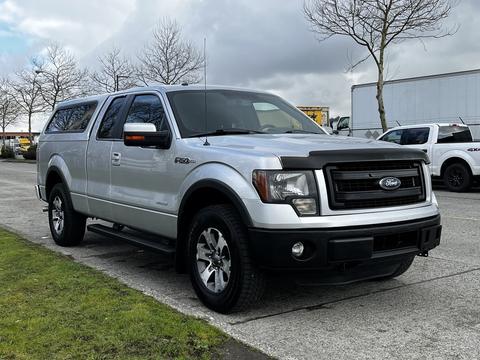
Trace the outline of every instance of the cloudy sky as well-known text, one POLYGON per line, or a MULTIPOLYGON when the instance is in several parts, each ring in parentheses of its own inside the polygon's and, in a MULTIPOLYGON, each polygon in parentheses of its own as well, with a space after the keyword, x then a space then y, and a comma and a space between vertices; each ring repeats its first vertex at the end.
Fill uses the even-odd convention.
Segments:
MULTIPOLYGON (((283 96, 297 105, 320 105, 329 106, 333 115, 350 114, 350 89, 353 84, 375 81, 375 70, 372 63, 366 63, 352 72, 345 72, 350 58, 362 57, 363 51, 346 38, 333 38, 320 43, 310 31, 302 13, 303 0, 88 0, 77 1, 43 0, 0 0, 0 75, 4 75, 25 65, 28 57, 40 52, 48 41, 53 40, 60 42, 76 54, 81 65, 93 68, 97 65, 97 57, 115 45, 122 48, 125 54, 133 57, 143 46, 156 22, 165 17, 176 19, 182 27, 185 36, 201 47, 205 36, 208 44, 208 83, 257 88, 272 91, 283 96)), ((461 0, 445 25, 459 24, 460 28, 455 36, 421 43, 416 41, 404 43, 391 49, 388 54, 388 78, 399 78, 480 68, 480 0, 461 0)))

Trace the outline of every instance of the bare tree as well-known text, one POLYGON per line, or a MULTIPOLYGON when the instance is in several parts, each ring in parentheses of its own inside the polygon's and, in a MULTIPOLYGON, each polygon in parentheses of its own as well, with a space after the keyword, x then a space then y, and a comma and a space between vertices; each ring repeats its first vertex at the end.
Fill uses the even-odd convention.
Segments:
POLYGON ((86 70, 79 69, 77 62, 73 54, 57 43, 53 42, 46 47, 46 55, 41 58, 37 58, 33 60, 37 72, 39 76, 38 84, 40 84, 41 95, 46 104, 53 110, 58 102, 70 99, 85 94, 85 86, 88 74, 86 70))
MULTIPOLYGON (((43 99, 41 93, 41 78, 37 68, 33 67, 30 67, 16 73, 16 77, 10 84, 10 93, 19 108, 19 114, 27 116, 28 123, 29 141, 33 141, 31 129, 32 117, 34 114, 42 112, 46 110, 48 106, 43 99)), ((38 61, 31 61, 34 63, 38 64, 38 61)))
POLYGON ((94 86, 98 92, 105 92, 109 93, 137 86, 135 75, 135 68, 127 58, 121 55, 121 50, 115 46, 109 52, 104 55, 99 57, 98 60, 101 65, 100 69, 90 74, 90 78, 94 86))
POLYGON ((146 85, 155 82, 165 84, 177 84, 183 82, 194 83, 198 83, 201 79, 200 71, 204 62, 203 54, 190 42, 183 38, 180 27, 177 22, 165 19, 154 28, 152 40, 146 45, 142 54, 138 56, 139 63, 138 70, 138 79, 146 85))
POLYGON ((12 96, 9 88, 10 84, 7 79, 0 79, 0 126, 2 130, 3 147, 5 147, 6 129, 9 126, 14 124, 18 120, 19 116, 18 105, 15 101, 12 96))
POLYGON ((378 109, 382 128, 386 132, 387 126, 383 97, 385 58, 385 51, 390 44, 397 44, 403 41, 411 39, 439 38, 451 35, 456 32, 456 29, 445 29, 441 24, 443 19, 447 18, 455 4, 455 0, 305 0, 304 7, 304 13, 314 32, 318 34, 320 42, 336 35, 351 37, 359 45, 367 49, 367 56, 352 64, 351 70, 368 59, 372 57, 378 70, 377 89, 377 95, 378 109))

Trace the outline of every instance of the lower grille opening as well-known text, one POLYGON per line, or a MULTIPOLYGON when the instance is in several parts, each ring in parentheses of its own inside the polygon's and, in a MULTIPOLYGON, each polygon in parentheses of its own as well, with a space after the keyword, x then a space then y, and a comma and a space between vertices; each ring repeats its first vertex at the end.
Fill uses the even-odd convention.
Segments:
POLYGON ((418 235, 416 231, 411 231, 413 232, 408 232, 396 234, 383 235, 374 237, 373 251, 376 252, 392 250, 407 248, 418 247, 418 235))

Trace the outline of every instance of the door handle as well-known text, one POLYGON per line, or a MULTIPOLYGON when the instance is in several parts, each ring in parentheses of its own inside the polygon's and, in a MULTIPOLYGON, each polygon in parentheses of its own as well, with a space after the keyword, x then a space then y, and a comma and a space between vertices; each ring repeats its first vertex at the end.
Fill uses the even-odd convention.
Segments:
POLYGON ((428 149, 422 149, 423 152, 427 153, 428 151, 428 149))
POLYGON ((113 153, 112 154, 112 159, 111 157, 112 163, 112 165, 117 166, 119 166, 121 162, 121 154, 116 152, 115 152, 113 153))

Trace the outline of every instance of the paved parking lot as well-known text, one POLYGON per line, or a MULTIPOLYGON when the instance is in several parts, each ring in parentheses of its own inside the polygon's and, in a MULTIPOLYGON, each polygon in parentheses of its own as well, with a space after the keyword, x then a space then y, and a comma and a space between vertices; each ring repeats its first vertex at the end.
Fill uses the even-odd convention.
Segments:
POLYGON ((430 253, 429 258, 417 258, 409 271, 397 279, 385 282, 369 282, 337 287, 300 287, 275 278, 271 283, 265 301, 249 312, 227 316, 214 313, 202 307, 191 289, 188 276, 175 274, 170 262, 158 255, 88 233, 82 246, 68 249, 55 246, 50 238, 46 214, 41 211, 44 204, 36 200, 33 189, 35 181, 35 164, 0 162, 0 225, 21 234, 30 240, 67 255, 78 261, 100 270, 186 313, 204 318, 233 336, 273 356, 288 359, 390 359, 437 359, 442 358, 469 359, 480 358, 480 189, 464 194, 454 194, 437 188, 436 192, 442 211, 444 229, 441 246, 430 253))

